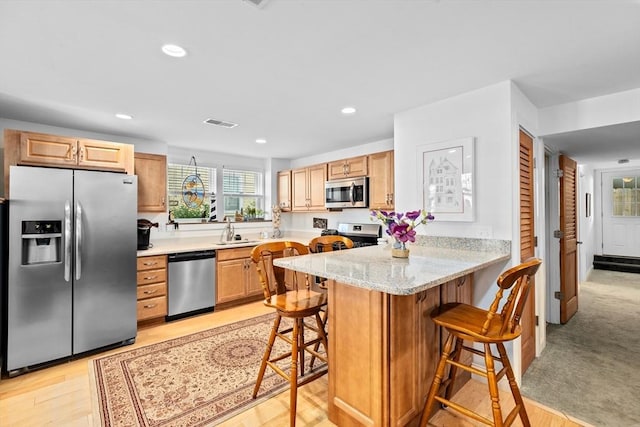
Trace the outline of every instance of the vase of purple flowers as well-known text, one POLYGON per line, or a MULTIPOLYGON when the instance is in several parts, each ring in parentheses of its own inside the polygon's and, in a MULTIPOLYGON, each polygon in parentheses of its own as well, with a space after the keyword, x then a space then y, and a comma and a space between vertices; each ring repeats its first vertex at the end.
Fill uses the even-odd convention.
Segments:
POLYGON ((371 213, 371 219, 381 221, 385 227, 385 232, 394 239, 391 252, 392 256, 398 258, 407 258, 409 255, 409 250, 406 246, 406 242, 415 242, 416 231, 414 230, 421 224, 426 224, 433 221, 435 218, 432 214, 424 210, 409 211, 405 213, 394 212, 390 212, 379 210, 373 210, 371 213))

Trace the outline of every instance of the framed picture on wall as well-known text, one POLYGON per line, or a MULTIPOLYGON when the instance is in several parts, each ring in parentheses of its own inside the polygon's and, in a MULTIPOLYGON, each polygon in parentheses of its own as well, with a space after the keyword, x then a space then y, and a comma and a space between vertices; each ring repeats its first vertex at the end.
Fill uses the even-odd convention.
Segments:
POLYGON ((587 217, 587 218, 591 216, 591 193, 586 193, 585 196, 585 217, 587 217))
POLYGON ((424 144, 417 147, 418 175, 420 196, 422 200, 422 208, 430 212, 435 216, 437 221, 473 221, 475 217, 474 188, 474 136, 441 142, 424 144))

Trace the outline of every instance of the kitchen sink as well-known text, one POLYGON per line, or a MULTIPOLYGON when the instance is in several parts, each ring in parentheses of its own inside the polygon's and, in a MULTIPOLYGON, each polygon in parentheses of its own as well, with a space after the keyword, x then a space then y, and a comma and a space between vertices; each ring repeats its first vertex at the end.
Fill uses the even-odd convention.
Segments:
POLYGON ((243 245, 255 243, 258 243, 258 240, 254 240, 242 239, 241 240, 237 240, 225 241, 216 242, 216 244, 229 246, 232 245, 243 245))

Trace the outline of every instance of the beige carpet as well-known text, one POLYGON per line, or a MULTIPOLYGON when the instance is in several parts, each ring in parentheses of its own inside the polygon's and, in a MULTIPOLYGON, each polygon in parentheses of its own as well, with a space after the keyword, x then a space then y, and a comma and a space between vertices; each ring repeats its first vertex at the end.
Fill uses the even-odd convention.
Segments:
MULTIPOLYGON (((90 361, 90 375, 92 384, 94 419, 100 420, 100 425, 129 427, 138 426, 206 426, 215 425, 288 387, 287 382, 268 368, 256 401, 251 396, 275 315, 270 314, 140 348, 115 354, 90 361)), ((273 355, 286 352, 290 347, 281 340, 277 340, 273 355)), ((283 361, 283 367, 287 371, 290 365, 283 361)), ((315 368, 323 368, 317 362, 315 368)))
POLYGON ((640 274, 618 272, 594 269, 587 280, 579 285, 579 312, 565 325, 547 325, 547 345, 539 358, 535 359, 523 377, 521 390, 523 395, 599 427, 640 426, 640 335, 637 330, 640 325, 640 274))

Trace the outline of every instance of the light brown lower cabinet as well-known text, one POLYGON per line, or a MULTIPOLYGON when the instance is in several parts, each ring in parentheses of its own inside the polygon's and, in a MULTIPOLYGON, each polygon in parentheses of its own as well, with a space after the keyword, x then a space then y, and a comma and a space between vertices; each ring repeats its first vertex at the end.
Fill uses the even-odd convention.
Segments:
POLYGON ((158 255, 156 256, 137 257, 137 318, 138 322, 163 317, 167 314, 167 255, 158 255))
POLYGON ((254 247, 242 247, 240 248, 234 248, 218 250, 216 257, 217 261, 216 266, 216 304, 223 304, 249 300, 250 299, 257 300, 262 298, 263 294, 257 271, 250 258, 251 251, 254 247))
MULTIPOLYGON (((441 303, 441 287, 435 287, 414 295, 400 296, 358 288, 330 280, 328 284, 329 294, 329 419, 339 426, 399 426, 416 425, 420 418, 441 351, 440 339, 441 331, 430 319, 429 313, 441 303)), ((471 287, 471 279, 462 282, 471 287)))

